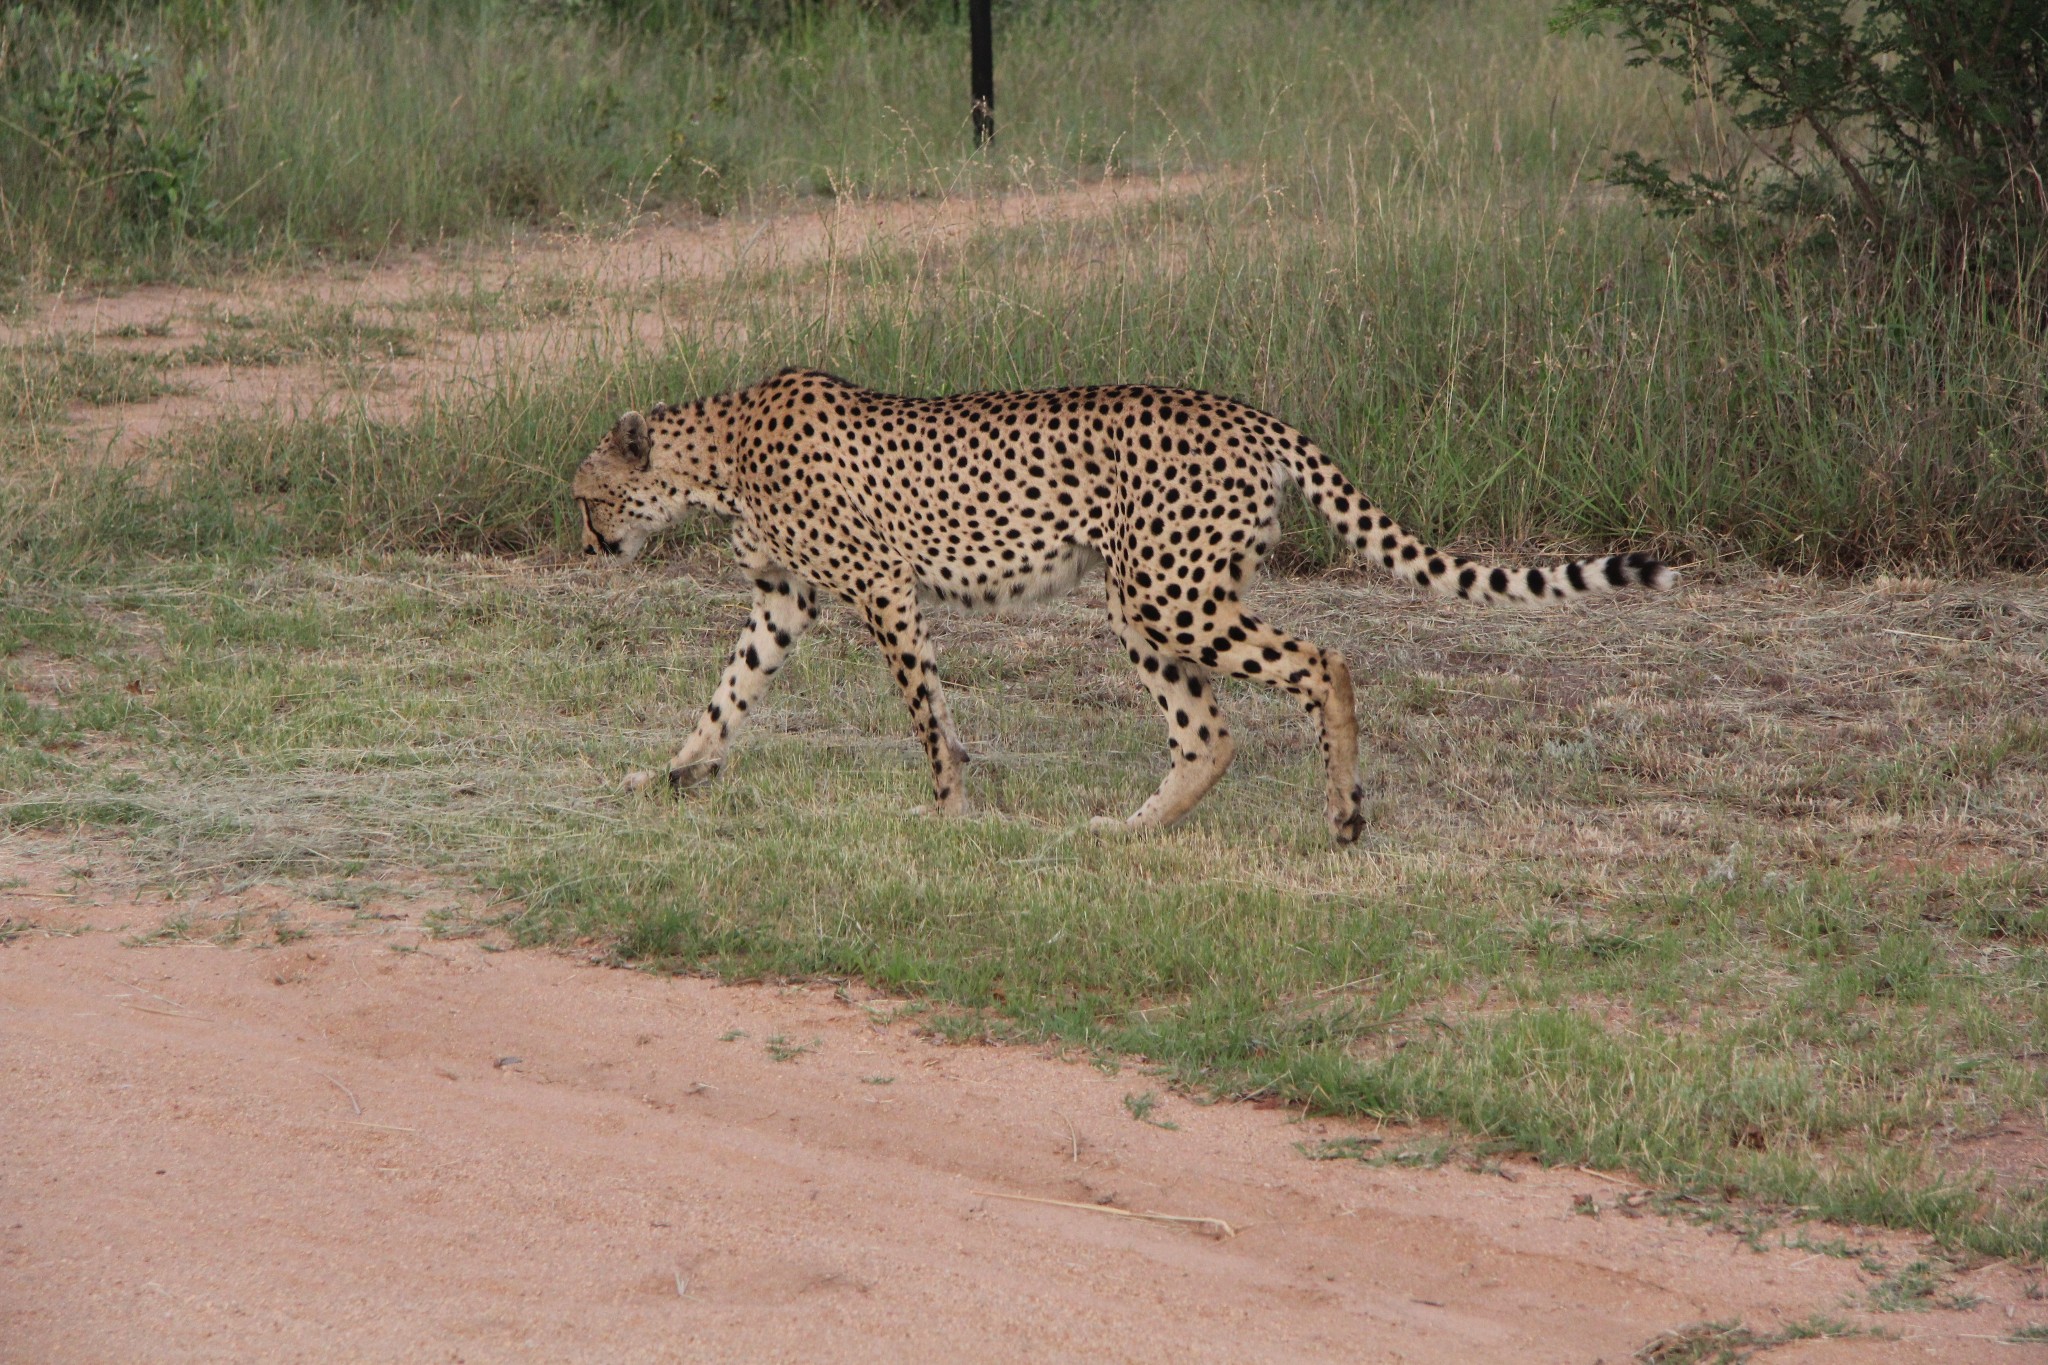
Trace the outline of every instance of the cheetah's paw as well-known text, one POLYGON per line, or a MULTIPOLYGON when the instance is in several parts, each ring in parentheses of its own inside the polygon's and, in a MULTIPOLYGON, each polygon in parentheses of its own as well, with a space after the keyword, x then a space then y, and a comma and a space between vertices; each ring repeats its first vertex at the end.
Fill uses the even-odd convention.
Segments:
POLYGON ((713 760, 696 762, 669 768, 666 774, 667 784, 672 794, 680 794, 708 782, 717 776, 722 769, 722 761, 713 760))

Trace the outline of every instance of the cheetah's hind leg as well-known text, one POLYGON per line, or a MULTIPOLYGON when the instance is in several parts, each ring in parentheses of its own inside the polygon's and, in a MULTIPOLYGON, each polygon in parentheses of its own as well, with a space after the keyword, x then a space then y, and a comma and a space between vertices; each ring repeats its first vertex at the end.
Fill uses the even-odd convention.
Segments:
POLYGON ((1167 718, 1170 769, 1157 790, 1129 818, 1097 817, 1090 822, 1094 830, 1147 830, 1167 828, 1185 816, 1221 779, 1234 757, 1234 744, 1217 705, 1213 679, 1206 668, 1162 651, 1149 640, 1141 625, 1113 604, 1111 620, 1143 682, 1167 718))
POLYGON ((1210 642, 1199 651, 1204 662, 1240 678, 1261 682, 1294 696, 1317 725, 1325 766, 1325 819, 1338 845, 1355 844, 1364 831, 1364 794, 1357 778, 1357 733, 1352 679, 1345 659, 1338 651, 1321 649, 1267 623, 1231 604, 1233 611, 1219 612, 1210 642))
POLYGON ((1243 610, 1228 587, 1212 597, 1218 608, 1198 622, 1184 604, 1165 597, 1117 604, 1117 625, 1148 687, 1168 715, 1174 767, 1158 791, 1125 824, 1139 828, 1164 826, 1182 817, 1221 778, 1234 748, 1216 707, 1210 670, 1264 683, 1294 696, 1318 725, 1326 773, 1325 818, 1337 844, 1354 844, 1364 831, 1363 792, 1357 780, 1357 738, 1351 678, 1343 656, 1295 638, 1243 610), (1191 653, 1200 665, 1191 669, 1186 659, 1167 659, 1166 648, 1191 653))

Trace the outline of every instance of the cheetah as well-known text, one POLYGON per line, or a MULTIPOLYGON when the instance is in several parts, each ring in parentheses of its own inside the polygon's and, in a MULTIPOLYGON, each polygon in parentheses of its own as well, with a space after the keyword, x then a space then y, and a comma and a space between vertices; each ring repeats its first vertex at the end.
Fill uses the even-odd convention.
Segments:
POLYGON ((933 600, 979 609, 1067 592, 1094 568, 1105 572, 1109 622, 1167 721, 1169 768, 1157 790, 1127 819, 1097 818, 1096 826, 1162 829, 1185 817, 1230 767, 1235 745, 1217 701, 1219 674, 1261 682, 1293 695, 1318 725, 1326 775, 1324 817, 1340 845, 1356 841, 1364 826, 1351 675, 1342 656, 1291 635, 1244 609, 1239 594, 1278 538, 1280 491, 1291 482, 1344 542, 1409 583, 1472 602, 1538 603, 1626 587, 1668 588, 1674 573, 1644 553, 1606 555, 1545 568, 1491 566, 1426 545, 1358 491, 1307 437, 1276 417, 1225 397, 1180 387, 1108 386, 915 398, 873 391, 824 372, 791 369, 741 391, 623 415, 573 475, 585 554, 629 560, 693 506, 730 519, 732 551, 754 587, 753 607, 711 700, 666 773, 678 793, 717 775, 736 733, 830 593, 858 609, 885 656, 930 762, 937 812, 962 812, 967 752, 949 714, 922 605, 933 600))

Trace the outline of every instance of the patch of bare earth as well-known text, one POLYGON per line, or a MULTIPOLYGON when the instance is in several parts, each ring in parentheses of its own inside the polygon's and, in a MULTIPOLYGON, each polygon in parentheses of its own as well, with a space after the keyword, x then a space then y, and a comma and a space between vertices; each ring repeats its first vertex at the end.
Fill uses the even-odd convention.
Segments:
MULTIPOLYGON (((1738 1319, 1759 1335, 1819 1316, 1892 1334, 1777 1346, 1771 1361, 2013 1361, 2013 1331, 2047 1315, 2011 1266, 1981 1265, 1951 1282, 1967 1310, 1871 1315, 1857 1261, 1801 1249, 1751 1250, 1730 1234, 1640 1213, 1617 1177, 1509 1162, 1497 1174, 1305 1160, 1301 1144, 1401 1135, 1240 1105, 1163 1104, 1172 1129, 1134 1121, 1123 1098, 1144 1083, 1030 1049, 936 1046, 897 1002, 829 988, 733 987, 604 968, 567 953, 505 951, 485 906, 424 881, 368 905, 325 904, 270 886, 175 903, 140 887, 116 858, 55 838, 16 832, 0 841, 0 1358, 6 1361, 843 1358, 1622 1361, 1664 1331, 1738 1319)), ((1855 1241, 1909 1255, 1905 1240, 1863 1231, 1855 1241)))
POLYGON ((337 266, 306 274, 245 276, 214 287, 149 286, 111 295, 54 295, 20 321, 0 324, 0 348, 64 343, 162 358, 168 394, 145 401, 72 408, 68 432, 75 446, 107 458, 132 459, 154 440, 198 422, 233 416, 312 418, 342 409, 388 420, 402 419, 431 393, 499 371, 542 373, 596 347, 609 354, 656 347, 680 330, 719 324, 692 312, 702 288, 744 272, 801 269, 879 249, 932 251, 979 230, 1098 217, 1200 189, 1203 177, 1183 176, 1162 180, 1108 179, 1060 191, 880 201, 829 201, 814 211, 712 220, 643 220, 629 230, 605 235, 556 235, 514 245, 401 253, 367 266, 337 266), (238 333, 256 340, 292 328, 310 310, 324 311, 337 335, 264 353, 235 345, 238 333), (404 334, 402 345, 349 345, 350 327, 404 334))

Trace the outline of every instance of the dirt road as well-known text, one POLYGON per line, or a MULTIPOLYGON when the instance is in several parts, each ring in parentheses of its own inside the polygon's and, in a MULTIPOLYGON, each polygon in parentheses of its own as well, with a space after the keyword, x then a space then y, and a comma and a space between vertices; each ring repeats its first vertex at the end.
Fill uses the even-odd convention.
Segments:
POLYGON ((130 459, 184 428, 224 418, 273 416, 304 420, 347 409, 381 420, 403 420, 431 395, 506 372, 529 374, 562 368, 580 355, 656 348, 700 317, 703 290, 765 270, 786 272, 875 250, 935 253, 976 232, 1095 219, 1198 192, 1216 181, 1183 174, 1161 179, 1108 179, 1054 191, 883 201, 825 200, 806 210, 714 220, 649 218, 617 233, 540 235, 507 245, 459 244, 304 272, 238 275, 206 287, 152 285, 110 294, 88 290, 44 296, 18 320, 0 319, 0 347, 68 348, 150 360, 169 392, 136 400, 72 406, 65 436, 70 450, 97 458, 130 459))
MULTIPOLYGON (((1149 1359, 1622 1362, 1667 1329, 1737 1319, 1760 1333, 1818 1317, 1893 1334, 1776 1346, 1769 1361, 2017 1361, 2028 1352, 2001 1339, 2042 1314, 2011 1267, 1979 1267, 1947 1290, 1982 1297, 1969 1311, 1874 1314, 1858 1261, 1799 1247, 1752 1251, 1732 1234, 1625 1207, 1633 1186, 1614 1177, 1510 1163, 1498 1174, 1307 1160, 1302 1145, 1403 1134, 1170 1095, 1141 1123, 1125 1097, 1161 1088, 1136 1065, 1115 1073, 1027 1049, 935 1045, 890 1001, 840 997, 830 988, 731 987, 604 968, 571 954, 506 950, 491 937, 433 938, 426 917, 459 924, 465 898, 424 884, 413 897, 348 909, 266 888, 177 905, 138 888, 115 860, 52 838, 14 833, 0 844, 0 1349, 5 1362, 242 1360, 1149 1359), (1141 1221, 1127 1211, 1223 1220, 1221 1224, 1141 1221)), ((1849 1231, 1848 1241, 1891 1247, 1894 1267, 1912 1258, 1907 1239, 1849 1231)))

